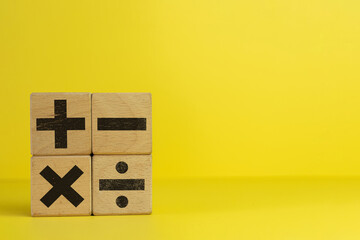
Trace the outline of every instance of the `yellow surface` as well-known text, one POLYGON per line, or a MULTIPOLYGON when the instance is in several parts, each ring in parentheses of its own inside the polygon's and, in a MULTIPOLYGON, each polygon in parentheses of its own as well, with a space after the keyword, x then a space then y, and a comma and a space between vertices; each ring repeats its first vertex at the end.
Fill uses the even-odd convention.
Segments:
POLYGON ((1 0, 0 5, 0 90, 1 128, 0 174, 1 178, 30 178, 29 94, 36 91, 145 92, 153 92, 154 176, 159 177, 203 177, 285 175, 358 175, 360 170, 359 126, 360 118, 360 13, 360 2, 348 0, 317 0, 241 1, 235 0, 105 1, 1 0))
POLYGON ((29 182, 0 182, 0 239, 7 239, 82 239, 249 239, 300 240, 307 239, 346 240, 351 239, 358 240, 360 236, 360 203, 360 179, 305 178, 237 178, 232 179, 223 179, 154 180, 154 197, 153 214, 145 216, 108 216, 70 217, 30 217, 30 211, 29 182))
POLYGON ((3 181, 0 190, 0 237, 45 238, 63 239, 67 236, 95 238, 148 237, 168 239, 177 238, 292 239, 359 239, 360 193, 358 178, 347 178, 360 175, 359 127, 360 119, 360 2, 350 0, 316 0, 240 1, 236 0, 96 1, 0 0, 0 7, 0 147, 0 177, 3 181), (51 91, 128 92, 153 92, 153 136, 154 214, 150 216, 50 218, 36 219, 29 217, 30 205, 29 177, 30 173, 29 98, 31 92, 46 92, 51 91), (270 176, 289 176, 274 179, 270 176))

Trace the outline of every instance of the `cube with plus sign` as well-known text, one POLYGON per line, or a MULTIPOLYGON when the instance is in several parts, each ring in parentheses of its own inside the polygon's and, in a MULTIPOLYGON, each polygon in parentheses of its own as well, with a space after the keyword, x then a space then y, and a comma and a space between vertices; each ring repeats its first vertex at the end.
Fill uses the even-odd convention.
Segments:
POLYGON ((31 150, 33 155, 83 155, 91 153, 91 93, 33 93, 31 96, 31 106, 30 110, 31 114, 31 150))
POLYGON ((151 154, 152 150, 152 112, 151 93, 94 93, 92 96, 92 149, 94 154, 151 154))

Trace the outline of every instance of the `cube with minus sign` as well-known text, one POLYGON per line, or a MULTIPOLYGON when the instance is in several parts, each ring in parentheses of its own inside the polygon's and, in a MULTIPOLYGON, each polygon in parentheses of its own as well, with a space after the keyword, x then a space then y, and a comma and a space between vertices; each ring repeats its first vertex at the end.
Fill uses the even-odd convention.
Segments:
POLYGON ((151 93, 94 93, 92 96, 92 150, 94 154, 151 154, 152 150, 152 112, 151 93))

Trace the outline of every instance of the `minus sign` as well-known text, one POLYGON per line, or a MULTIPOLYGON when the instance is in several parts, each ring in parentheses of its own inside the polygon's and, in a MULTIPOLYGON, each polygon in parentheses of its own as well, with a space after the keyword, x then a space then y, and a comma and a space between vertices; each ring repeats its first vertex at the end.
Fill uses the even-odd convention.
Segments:
POLYGON ((100 179, 99 182, 99 191, 106 190, 145 190, 145 179, 100 179))

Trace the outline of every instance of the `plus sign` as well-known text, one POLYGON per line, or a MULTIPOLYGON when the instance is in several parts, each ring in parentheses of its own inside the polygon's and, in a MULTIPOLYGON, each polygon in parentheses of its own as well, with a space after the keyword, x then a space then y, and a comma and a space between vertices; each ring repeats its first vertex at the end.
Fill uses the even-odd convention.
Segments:
POLYGON ((67 118, 67 113, 66 100, 54 100, 54 108, 55 118, 40 118, 36 119, 37 131, 48 131, 52 130, 55 131, 55 148, 67 148, 67 130, 85 130, 85 118, 67 118))

